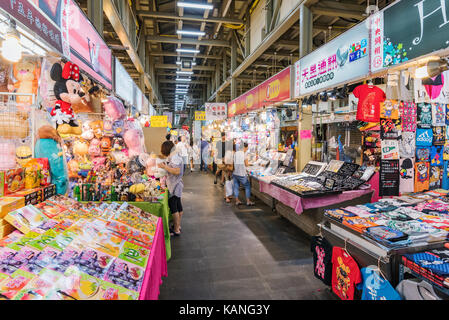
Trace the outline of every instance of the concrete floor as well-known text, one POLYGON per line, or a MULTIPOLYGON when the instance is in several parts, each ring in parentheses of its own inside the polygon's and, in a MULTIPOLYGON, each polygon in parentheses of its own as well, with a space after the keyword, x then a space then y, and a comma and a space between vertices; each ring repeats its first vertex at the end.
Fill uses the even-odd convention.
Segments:
POLYGON ((255 299, 298 300, 335 299, 326 286, 313 276, 312 257, 310 250, 310 240, 296 227, 288 221, 271 212, 270 208, 257 200, 255 207, 239 206, 226 204, 223 198, 223 186, 213 184, 212 174, 194 172, 186 175, 184 181, 183 207, 185 212, 182 223, 182 236, 172 238, 172 257, 168 264, 168 277, 163 279, 159 300, 199 300, 228 299, 246 300, 255 299))

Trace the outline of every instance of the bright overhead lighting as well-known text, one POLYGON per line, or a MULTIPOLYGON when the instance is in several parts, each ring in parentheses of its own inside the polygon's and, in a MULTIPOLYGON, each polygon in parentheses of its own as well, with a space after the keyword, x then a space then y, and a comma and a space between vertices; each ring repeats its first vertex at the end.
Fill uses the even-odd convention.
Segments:
POLYGON ((176 78, 176 82, 177 81, 189 82, 193 80, 190 78, 176 78))
POLYGON ((187 49, 177 48, 176 51, 182 53, 180 52, 185 53, 199 53, 200 51, 196 49, 187 49))
POLYGON ((193 71, 176 71, 177 74, 181 74, 192 75, 193 73, 193 71))
POLYGON ((179 7, 192 8, 199 9, 212 10, 214 5, 208 4, 192 3, 186 2, 177 2, 177 4, 179 7))
MULTIPOLYGON (((182 64, 181 61, 176 61, 177 66, 178 65, 181 65, 182 64)), ((196 64, 196 62, 192 62, 192 66, 195 66, 196 64)))
POLYGON ((204 36, 205 34, 205 32, 201 31, 193 31, 181 30, 177 30, 177 34, 186 35, 200 36, 204 36))
POLYGON ((15 20, 10 19, 9 24, 8 28, 1 48, 2 56, 7 60, 14 63, 18 62, 22 57, 22 48, 20 44, 20 35, 16 28, 15 20))

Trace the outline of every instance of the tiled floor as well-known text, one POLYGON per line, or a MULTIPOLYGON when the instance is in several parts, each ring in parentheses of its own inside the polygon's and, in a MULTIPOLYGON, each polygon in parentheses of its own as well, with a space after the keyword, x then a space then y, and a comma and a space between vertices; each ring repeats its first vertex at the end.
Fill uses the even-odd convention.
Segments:
POLYGON ((168 277, 164 278, 159 299, 196 299, 200 300, 219 299, 334 299, 333 295, 329 292, 328 288, 313 276, 312 258, 309 239, 296 227, 288 221, 271 212, 269 208, 258 200, 255 207, 241 206, 239 210, 233 205, 225 203, 223 199, 223 188, 213 184, 213 179, 211 175, 195 172, 184 177, 184 186, 183 202, 184 212, 181 237, 172 238, 172 258, 168 263, 168 277))

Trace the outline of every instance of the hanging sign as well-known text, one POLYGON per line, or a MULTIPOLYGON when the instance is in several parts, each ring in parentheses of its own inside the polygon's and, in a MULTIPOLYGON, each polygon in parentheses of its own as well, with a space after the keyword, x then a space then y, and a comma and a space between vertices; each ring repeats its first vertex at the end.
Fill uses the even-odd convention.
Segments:
POLYGON ((225 103, 206 103, 205 106, 206 121, 222 120, 227 118, 227 104, 225 103))
MULTIPOLYGON (((332 87, 364 76, 369 73, 369 29, 365 23, 361 23, 321 47, 310 54, 300 59, 299 63, 295 64, 296 69, 300 66, 300 80, 295 79, 295 99, 298 95, 305 95, 323 89, 332 87)), ((297 69, 295 73, 299 72, 297 69)))
POLYGON ((371 67, 373 72, 383 67, 383 68, 390 67, 422 56, 438 50, 444 49, 449 47, 449 42, 447 36, 449 32, 449 0, 422 0, 418 1, 400 0, 371 17, 372 25, 379 25, 379 28, 373 29, 375 36, 374 41, 380 37, 380 45, 383 63, 379 66, 378 55, 372 57, 371 67))
POLYGON ((200 121, 205 121, 206 119, 206 115, 205 111, 195 111, 195 120, 200 121))
POLYGON ((244 95, 242 95, 228 103, 228 117, 234 117, 232 116, 243 114, 247 112, 246 105, 246 99, 244 95))
POLYGON ((69 2, 69 6, 65 8, 62 13, 62 23, 68 27, 68 34, 64 36, 64 29, 62 35, 64 37, 68 35, 68 39, 64 39, 70 46, 70 61, 78 65, 83 70, 92 76, 96 80, 102 84, 108 89, 112 90, 112 55, 111 51, 103 39, 77 4, 72 0, 64 0, 69 2))
POLYGON ((267 80, 257 87, 259 92, 259 99, 260 105, 257 107, 259 108, 270 105, 274 103, 285 101, 290 99, 290 67, 287 68, 278 73, 267 80))
POLYGON ((163 116, 151 116, 151 127, 167 127, 168 123, 167 119, 168 120, 166 115, 161 115, 163 116))
POLYGON ((35 33, 49 44, 55 48, 62 54, 62 50, 61 33, 57 18, 60 11, 60 0, 49 1, 52 3, 47 4, 48 1, 14 0, 0 0, 0 8, 4 10, 13 17, 35 33), (52 20, 53 17, 55 21, 52 20))
POLYGON ((379 194, 381 197, 386 196, 399 196, 399 160, 380 160, 380 169, 379 190, 379 194))

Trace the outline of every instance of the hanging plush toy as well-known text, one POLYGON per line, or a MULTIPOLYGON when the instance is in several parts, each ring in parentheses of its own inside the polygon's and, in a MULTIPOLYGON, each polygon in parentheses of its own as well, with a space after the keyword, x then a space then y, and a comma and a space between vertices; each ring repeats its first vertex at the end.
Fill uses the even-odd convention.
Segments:
POLYGON ((49 159, 51 182, 56 185, 56 194, 65 194, 67 190, 67 184, 68 178, 66 166, 64 165, 63 151, 59 143, 61 140, 56 130, 52 127, 48 125, 45 125, 38 129, 38 139, 35 146, 35 158, 45 158, 49 159))
POLYGON ((87 158, 86 156, 88 153, 89 147, 88 142, 82 139, 78 139, 80 140, 76 140, 73 145, 73 152, 76 158, 76 160, 78 160, 82 162, 87 162, 87 158))
POLYGON ((72 108, 72 104, 80 103, 82 98, 85 94, 81 91, 80 82, 80 71, 78 65, 68 62, 64 65, 63 69, 60 63, 56 63, 52 66, 51 73, 51 78, 55 81, 54 90, 54 94, 57 100, 55 105, 51 112, 51 115, 56 123, 58 132, 65 135, 69 134, 80 135, 82 132, 81 128, 77 124, 75 115, 72 108))
POLYGON ((117 98, 112 96, 107 97, 107 101, 103 104, 105 112, 113 122, 114 121, 124 118, 126 116, 126 112, 122 102, 117 98))
POLYGON ((95 138, 90 142, 90 143, 88 151, 90 157, 93 158, 94 158, 101 155, 101 142, 99 139, 95 138))
POLYGON ((88 121, 85 121, 82 126, 82 132, 81 137, 84 139, 89 141, 93 139, 94 137, 94 132, 90 125, 88 121))
POLYGON ((106 136, 110 137, 114 136, 113 126, 113 122, 111 120, 107 119, 106 118, 103 122, 103 132, 104 136, 106 136))
POLYGON ((103 137, 101 140, 101 153, 103 157, 108 155, 111 150, 111 139, 108 137, 103 137))
POLYGON ((121 137, 123 134, 124 125, 124 121, 122 120, 116 120, 118 121, 114 121, 112 125, 113 131, 114 136, 118 137, 119 136, 121 137))
MULTIPOLYGON (((39 62, 37 59, 29 57, 23 57, 19 62, 15 63, 13 67, 14 77, 17 81, 13 85, 9 85, 8 89, 17 93, 32 94, 36 94, 38 87, 38 81, 40 73, 40 67, 39 62)), ((32 96, 22 96, 18 95, 16 98, 17 106, 21 111, 28 112, 30 111, 30 107, 33 102, 32 96)))
POLYGON ((124 140, 128 148, 128 153, 129 157, 133 157, 134 156, 139 155, 144 152, 144 148, 143 135, 142 131, 135 129, 130 129, 125 132, 124 136, 124 140))
POLYGON ((102 138, 103 134, 103 122, 99 120, 95 120, 97 121, 92 121, 91 120, 90 125, 93 131, 95 138, 100 139, 102 138))

